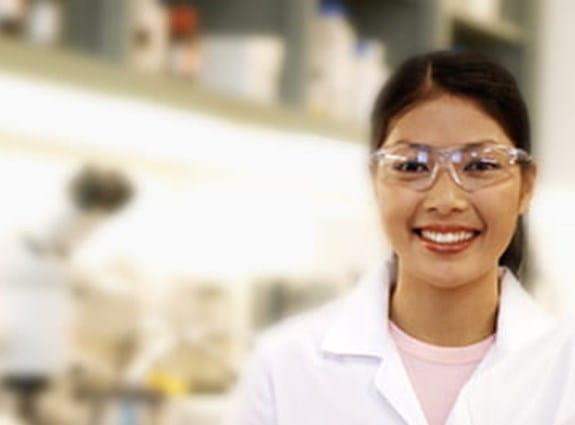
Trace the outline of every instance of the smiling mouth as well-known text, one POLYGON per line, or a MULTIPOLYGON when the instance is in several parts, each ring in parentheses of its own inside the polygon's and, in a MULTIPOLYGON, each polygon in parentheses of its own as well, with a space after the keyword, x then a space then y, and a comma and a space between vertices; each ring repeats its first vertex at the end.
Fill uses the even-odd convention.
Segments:
POLYGON ((431 251, 443 253, 454 253, 462 251, 469 247, 477 238, 481 233, 481 231, 468 229, 456 229, 448 231, 442 230, 441 231, 428 229, 417 228, 412 231, 417 235, 419 240, 431 251))

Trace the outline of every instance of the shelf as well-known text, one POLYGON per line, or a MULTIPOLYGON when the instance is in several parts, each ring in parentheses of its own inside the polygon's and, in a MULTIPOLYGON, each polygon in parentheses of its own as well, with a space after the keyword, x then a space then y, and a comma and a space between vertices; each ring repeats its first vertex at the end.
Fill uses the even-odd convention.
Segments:
POLYGON ((180 80, 166 75, 153 75, 144 73, 122 66, 60 48, 49 48, 34 46, 10 39, 0 37, 0 72, 9 72, 51 82, 103 93, 114 94, 173 107, 186 111, 219 117, 233 122, 289 132, 313 134, 348 142, 365 143, 365 129, 354 123, 344 123, 333 120, 314 117, 300 111, 279 105, 267 105, 218 94, 187 81, 180 80))
POLYGON ((480 36, 485 37, 492 40, 514 45, 518 45, 523 43, 525 38, 523 31, 516 23, 501 20, 497 21, 488 21, 474 17, 468 14, 460 12, 454 12, 452 15, 452 21, 455 29, 460 29, 475 33, 480 36))

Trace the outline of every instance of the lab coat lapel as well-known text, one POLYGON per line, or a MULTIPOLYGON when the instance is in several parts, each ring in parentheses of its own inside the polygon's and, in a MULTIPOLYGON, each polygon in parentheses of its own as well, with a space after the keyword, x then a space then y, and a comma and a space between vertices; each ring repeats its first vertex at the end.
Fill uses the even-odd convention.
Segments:
POLYGON ((557 320, 538 306, 508 269, 504 269, 501 284, 501 291, 495 344, 487 354, 476 370, 469 382, 464 386, 450 415, 446 425, 467 425, 477 422, 478 418, 484 417, 485 406, 482 402, 478 404, 476 398, 486 391, 489 393, 500 390, 490 385, 482 385, 482 377, 485 373, 506 360, 513 359, 512 353, 516 353, 526 348, 558 325, 557 320))
POLYGON ((407 424, 414 425, 427 425, 427 421, 425 417, 399 353, 393 341, 388 337, 383 359, 375 376, 375 385, 380 394, 388 401, 401 416, 407 424))
POLYGON ((501 290, 497 322, 495 343, 476 370, 470 384, 480 377, 482 373, 507 357, 510 353, 519 351, 549 332, 557 325, 556 319, 551 315, 545 312, 523 288, 510 270, 504 268, 501 283, 501 290))
POLYGON ((407 425, 428 425, 396 346, 388 332, 388 305, 390 285, 389 270, 389 264, 368 273, 359 283, 358 286, 342 306, 340 313, 324 337, 321 350, 343 356, 366 356, 380 359, 380 364, 374 376, 374 386, 385 400, 402 418, 407 425))
POLYGON ((449 415, 445 425, 479 425, 474 423, 471 416, 470 411, 465 400, 460 396, 457 401, 449 415))
POLYGON ((338 312, 325 334, 321 346, 322 350, 333 354, 354 356, 355 355, 381 358, 384 346, 383 336, 386 332, 388 293, 388 279, 386 266, 373 270, 364 276, 349 296, 343 299, 338 312))
MULTIPOLYGON (((408 425, 427 425, 425 417, 395 344, 388 332, 388 306, 390 283, 387 264, 367 275, 349 297, 341 304, 341 309, 326 333, 322 342, 322 350, 338 355, 352 357, 357 356, 379 358, 380 363, 373 380, 374 385, 384 402, 388 403, 408 425)), ((447 421, 447 425, 471 425, 478 414, 472 409, 469 397, 473 397, 471 390, 475 386, 481 387, 481 374, 507 358, 509 353, 520 350, 550 330, 556 322, 538 306, 525 291, 509 270, 505 270, 502 278, 496 340, 494 345, 479 366, 471 379, 464 387, 447 421)))
POLYGON ((503 354, 507 352, 520 350, 548 332, 557 325, 557 321, 554 317, 543 310, 523 288, 510 270, 504 268, 504 274, 501 281, 501 292, 497 326, 497 332, 495 348, 497 348, 495 359, 499 358, 498 354, 503 354))

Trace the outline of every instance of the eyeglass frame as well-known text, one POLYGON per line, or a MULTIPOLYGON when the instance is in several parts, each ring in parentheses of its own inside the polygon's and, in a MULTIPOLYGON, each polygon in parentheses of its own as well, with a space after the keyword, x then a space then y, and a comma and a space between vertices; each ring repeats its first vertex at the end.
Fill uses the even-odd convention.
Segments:
POLYGON ((426 144, 407 142, 402 141, 390 146, 382 146, 370 154, 370 166, 378 166, 380 160, 389 154, 389 150, 401 145, 423 149, 436 155, 438 159, 434 164, 429 180, 429 184, 420 189, 411 188, 420 192, 428 191, 435 183, 439 174, 439 168, 447 169, 452 180, 461 188, 467 192, 472 192, 490 186, 490 185, 471 190, 466 188, 455 167, 453 161, 454 153, 477 146, 489 146, 506 152, 509 156, 509 165, 517 165, 526 166, 532 164, 533 158, 528 152, 523 149, 489 141, 463 144, 457 147, 437 148, 426 144))

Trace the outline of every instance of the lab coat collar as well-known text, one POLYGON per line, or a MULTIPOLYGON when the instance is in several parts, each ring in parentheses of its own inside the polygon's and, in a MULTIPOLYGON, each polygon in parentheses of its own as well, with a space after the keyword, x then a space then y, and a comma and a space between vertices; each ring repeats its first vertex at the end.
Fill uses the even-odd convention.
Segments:
POLYGON ((508 352, 520 350, 556 326, 558 322, 552 315, 544 311, 525 290, 510 270, 504 267, 502 278, 495 347, 498 352, 508 352))
MULTIPOLYGON (((358 286, 343 303, 323 338, 321 348, 325 352, 342 356, 368 356, 380 361, 374 376, 374 384, 378 391, 393 407, 406 423, 413 425, 427 425, 426 418, 412 386, 396 346, 388 331, 388 303, 391 284, 391 264, 387 263, 370 272, 359 282, 358 286)), ((509 270, 503 269, 501 279, 501 292, 495 343, 478 368, 477 373, 484 371, 505 358, 509 351, 519 350, 530 342, 537 338, 552 326, 553 319, 543 312, 527 294, 509 270)), ((452 411, 448 424, 472 424, 468 409, 460 408, 452 411)))
POLYGON ((342 304, 331 325, 324 336, 321 347, 323 351, 334 354, 367 356, 381 358, 385 350, 388 334, 388 309, 390 282, 390 264, 386 263, 370 271, 361 278, 357 286, 348 297, 342 300, 342 304))
MULTIPOLYGON (((351 294, 344 300, 333 322, 326 332, 322 341, 321 348, 324 352, 341 355, 353 355, 383 358, 385 353, 389 354, 389 347, 392 342, 388 332, 388 317, 391 262, 386 262, 365 275, 351 294)), ((503 268, 502 273, 500 303, 498 315, 495 349, 499 353, 519 350, 552 328, 556 320, 541 309, 522 287, 510 270, 503 268)))

